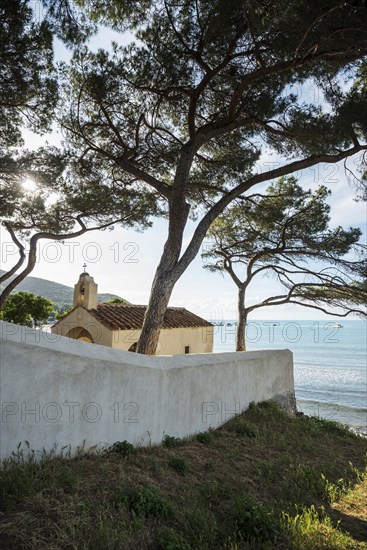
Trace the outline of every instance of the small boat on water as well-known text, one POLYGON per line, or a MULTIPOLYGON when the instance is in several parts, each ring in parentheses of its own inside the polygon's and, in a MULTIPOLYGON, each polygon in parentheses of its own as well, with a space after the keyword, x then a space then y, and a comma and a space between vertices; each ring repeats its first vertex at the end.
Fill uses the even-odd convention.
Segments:
POLYGON ((340 329, 338 328, 343 328, 343 325, 339 323, 335 323, 335 324, 333 325, 335 329, 336 328, 340 329))

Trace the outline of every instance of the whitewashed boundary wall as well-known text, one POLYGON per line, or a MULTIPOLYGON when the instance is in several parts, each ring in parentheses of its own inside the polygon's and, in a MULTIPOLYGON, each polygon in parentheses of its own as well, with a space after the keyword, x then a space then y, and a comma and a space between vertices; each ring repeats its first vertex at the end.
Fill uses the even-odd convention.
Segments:
POLYGON ((184 355, 161 357, 145 356, 90 344, 0 321, 1 344, 0 361, 1 438, 0 443, 0 458, 9 457, 20 442, 27 441, 33 450, 70 447, 72 454, 84 441, 86 450, 124 440, 136 445, 147 445, 161 442, 165 434, 182 437, 219 426, 252 403, 275 398, 290 410, 294 407, 293 354, 288 350, 275 350, 235 353, 184 355))

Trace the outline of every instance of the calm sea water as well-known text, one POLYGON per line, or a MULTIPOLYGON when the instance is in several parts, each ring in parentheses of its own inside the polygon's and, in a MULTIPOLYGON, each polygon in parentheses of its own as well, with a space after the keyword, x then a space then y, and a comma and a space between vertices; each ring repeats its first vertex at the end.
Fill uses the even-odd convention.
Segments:
MULTIPOLYGON (((307 414, 338 421, 351 426, 356 430, 367 435, 367 322, 358 320, 354 321, 345 320, 327 321, 250 321, 247 330, 247 350, 287 348, 293 352, 294 356, 296 400, 298 409, 307 414), (337 322, 343 326, 337 327, 337 322)), ((235 326, 226 325, 235 321, 228 320, 223 326, 215 326, 214 352, 227 352, 235 350, 235 326)))

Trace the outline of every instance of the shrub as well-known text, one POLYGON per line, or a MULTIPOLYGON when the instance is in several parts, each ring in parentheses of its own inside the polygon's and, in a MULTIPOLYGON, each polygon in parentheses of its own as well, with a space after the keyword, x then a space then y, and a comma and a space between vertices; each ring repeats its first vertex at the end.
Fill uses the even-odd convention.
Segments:
POLYGON ((210 431, 206 431, 208 432, 201 432, 197 434, 196 433, 196 437, 197 441, 203 444, 207 444, 213 441, 214 437, 213 433, 210 431))
POLYGON ((262 504, 257 502, 254 498, 249 495, 243 495, 235 502, 235 519, 238 531, 246 539, 271 540, 275 539, 277 523, 273 510, 262 504))
POLYGON ((136 454, 137 452, 136 448, 125 440, 121 442, 120 441, 116 442, 107 449, 108 454, 109 453, 115 453, 120 454, 124 456, 127 456, 136 454))
POLYGON ((145 488, 139 488, 132 491, 129 496, 129 501, 130 509, 140 516, 167 518, 174 516, 174 510, 171 501, 156 488, 152 487, 145 488))
POLYGON ((238 435, 247 437, 254 438, 258 435, 258 432, 256 428, 252 427, 244 422, 241 418, 235 418, 233 421, 228 424, 228 430, 237 434, 238 435))
POLYGON ((177 457, 173 457, 169 459, 168 464, 170 467, 174 469, 183 474, 188 472, 189 470, 189 465, 185 459, 177 457))
POLYGON ((182 446, 184 443, 182 440, 182 439, 167 435, 163 438, 163 445, 168 448, 173 448, 182 446))

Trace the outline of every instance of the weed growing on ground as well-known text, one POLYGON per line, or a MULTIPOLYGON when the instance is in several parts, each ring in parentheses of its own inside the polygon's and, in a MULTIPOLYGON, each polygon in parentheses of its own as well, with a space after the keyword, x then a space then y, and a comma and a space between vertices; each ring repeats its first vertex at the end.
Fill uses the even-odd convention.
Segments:
POLYGON ((196 440, 201 443, 203 444, 207 444, 211 443, 214 439, 215 436, 212 430, 208 430, 210 431, 202 432, 196 434, 196 440))
POLYGON ((240 436, 246 436, 244 437, 254 438, 258 435, 258 431, 257 429, 250 426, 243 422, 242 423, 240 419, 230 424, 229 429, 231 431, 235 433, 240 436))
POLYGON ((165 435, 162 442, 165 448, 173 448, 180 447, 184 445, 184 441, 182 439, 175 437, 167 435, 165 435))
POLYGON ((175 470, 183 474, 187 473, 189 470, 189 465, 187 461, 183 458, 175 457, 171 457, 168 462, 168 465, 175 470))
POLYGON ((125 440, 121 442, 116 442, 112 445, 105 451, 108 453, 115 453, 119 454, 123 456, 135 455, 137 453, 137 449, 131 444, 125 440))
POLYGON ((172 528, 168 527, 161 527, 158 532, 158 546, 159 550, 191 550, 191 546, 183 537, 183 536, 172 528))
POLYGON ((363 547, 355 543, 349 534, 341 532, 332 522, 330 518, 322 507, 318 511, 312 504, 309 508, 300 508, 294 516, 287 513, 283 513, 280 524, 283 535, 288 544, 289 550, 305 550, 328 549, 353 550, 363 547))
POLYGON ((272 508, 256 501, 251 495, 242 495, 235 501, 235 524, 238 530, 245 540, 270 541, 274 539, 277 529, 277 520, 276 515, 272 508))
POLYGON ((43 550, 69 548, 89 550, 121 550, 133 548, 175 550, 367 550, 365 539, 367 480, 364 473, 367 441, 334 423, 289 415, 271 402, 250 406, 249 410, 233 419, 219 429, 201 433, 188 440, 167 436, 161 446, 135 448, 125 441, 117 442, 104 453, 80 453, 72 459, 68 449, 50 453, 33 451, 24 443, 0 470, 0 535, 3 547, 9 550, 43 550))
POLYGON ((148 487, 146 488, 140 488, 132 490, 129 495, 129 505, 131 510, 140 516, 151 517, 159 517, 165 519, 173 516, 174 512, 174 508, 170 500, 164 495, 161 492, 157 487, 148 487))

